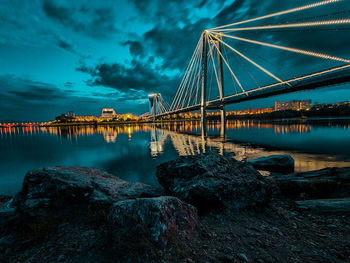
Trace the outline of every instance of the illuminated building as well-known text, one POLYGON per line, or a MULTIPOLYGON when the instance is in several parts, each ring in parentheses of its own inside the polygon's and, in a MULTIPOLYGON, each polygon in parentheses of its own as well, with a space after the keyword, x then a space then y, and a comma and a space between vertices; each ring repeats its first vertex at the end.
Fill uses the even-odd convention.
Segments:
POLYGON ((114 109, 112 108, 104 108, 103 107, 102 112, 100 116, 102 118, 113 118, 117 115, 114 109))
POLYGON ((303 110, 308 109, 312 107, 312 101, 310 100, 306 100, 302 101, 292 100, 293 101, 285 102, 275 102, 274 105, 274 109, 275 111, 288 110, 303 110))

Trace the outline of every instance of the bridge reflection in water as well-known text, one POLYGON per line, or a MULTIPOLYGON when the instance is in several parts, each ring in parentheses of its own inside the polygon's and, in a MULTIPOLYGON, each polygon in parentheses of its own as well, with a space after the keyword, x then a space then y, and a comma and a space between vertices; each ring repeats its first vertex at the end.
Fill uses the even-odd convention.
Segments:
MULTIPOLYGON (((149 133, 149 150, 152 157, 156 158, 164 152, 165 146, 170 144, 176 151, 179 156, 193 155, 213 151, 217 152, 221 154, 228 153, 234 153, 236 159, 241 160, 255 158, 272 154, 291 154, 295 160, 295 167, 296 171, 305 171, 323 168, 333 166, 350 166, 350 161, 342 159, 336 156, 326 153, 322 154, 304 153, 302 151, 280 150, 272 150, 265 146, 261 147, 241 141, 233 141, 229 134, 225 139, 220 136, 221 123, 213 121, 208 123, 207 128, 209 136, 205 137, 201 137, 201 126, 199 121, 182 121, 180 122, 169 122, 156 125, 140 124, 130 125, 98 126, 73 126, 51 127, 16 127, 0 128, 0 138, 17 135, 33 136, 39 134, 55 135, 59 138, 65 138, 70 141, 76 140, 81 136, 85 136, 102 135, 105 143, 116 143, 119 135, 124 134, 129 140, 133 140, 133 135, 140 132, 149 133)), ((295 121, 281 122, 268 122, 253 120, 231 120, 226 123, 226 131, 241 131, 243 132, 251 130, 266 130, 278 135, 285 136, 288 134, 306 134, 323 127, 330 127, 350 131, 350 125, 349 121, 330 122, 315 122, 315 123, 295 121)))

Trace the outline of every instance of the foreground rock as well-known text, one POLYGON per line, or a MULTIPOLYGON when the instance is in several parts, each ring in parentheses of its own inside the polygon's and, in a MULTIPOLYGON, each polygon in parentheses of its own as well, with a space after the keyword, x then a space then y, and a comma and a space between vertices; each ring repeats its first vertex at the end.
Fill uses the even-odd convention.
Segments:
POLYGON ((270 186, 260 174, 248 163, 235 160, 229 157, 225 157, 218 154, 200 154, 202 155, 180 157, 175 160, 164 163, 157 167, 157 177, 159 182, 165 189, 167 194, 175 196, 195 206, 199 209, 204 210, 215 207, 226 206, 237 208, 241 208, 258 205, 267 202, 269 198, 270 186))
POLYGON ((315 199, 313 198, 329 198, 350 197, 350 167, 346 168, 337 168, 333 167, 314 171, 300 173, 296 173, 288 175, 273 176, 273 178, 280 190, 281 195, 291 198, 315 199))
POLYGON ((75 205, 81 205, 85 207, 94 207, 108 209, 113 202, 129 199, 144 197, 153 197, 162 195, 161 190, 151 186, 140 183, 133 183, 127 182, 115 176, 101 170, 92 168, 74 167, 49 167, 35 170, 28 172, 24 179, 22 190, 16 195, 13 203, 18 212, 32 216, 45 214, 50 209, 61 209, 75 205))
POLYGON ((331 215, 338 214, 343 215, 345 214, 350 215, 350 198, 344 198, 340 199, 322 199, 310 200, 296 201, 297 206, 299 209, 306 210, 310 211, 317 214, 333 214, 331 215))
POLYGON ((253 166, 255 168, 259 170, 282 173, 288 174, 294 171, 294 159, 289 155, 272 155, 270 156, 260 157, 260 158, 249 160, 249 161, 253 166))
POLYGON ((118 228, 123 228, 130 234, 137 225, 140 225, 150 231, 151 239, 158 245, 163 248, 167 245, 169 239, 178 236, 186 237, 189 241, 198 221, 197 210, 192 206, 181 201, 177 197, 164 196, 153 198, 141 198, 133 200, 127 200, 118 202, 113 205, 108 218, 110 223, 118 228))

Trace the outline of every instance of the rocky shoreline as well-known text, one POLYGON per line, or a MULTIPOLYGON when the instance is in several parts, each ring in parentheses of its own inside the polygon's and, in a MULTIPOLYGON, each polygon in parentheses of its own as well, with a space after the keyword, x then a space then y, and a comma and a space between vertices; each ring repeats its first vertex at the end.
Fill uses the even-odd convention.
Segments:
POLYGON ((15 197, 0 197, 0 262, 218 262, 350 262, 350 168, 329 168, 303 173, 293 173, 294 161, 290 156, 269 156, 246 162, 238 161, 231 157, 211 153, 194 156, 180 157, 175 160, 158 165, 156 175, 161 188, 139 183, 130 183, 99 169, 78 167, 51 167, 33 170, 26 174, 22 189, 15 197), (271 176, 262 176, 259 170, 271 171, 271 176))

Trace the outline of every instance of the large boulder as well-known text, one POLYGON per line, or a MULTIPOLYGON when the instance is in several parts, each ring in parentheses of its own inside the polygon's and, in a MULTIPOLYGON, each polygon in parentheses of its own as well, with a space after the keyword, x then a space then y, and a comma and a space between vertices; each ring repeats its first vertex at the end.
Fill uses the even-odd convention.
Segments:
POLYGON ((270 186, 261 174, 254 169, 249 163, 237 161, 231 157, 227 157, 217 154, 212 153, 210 154, 204 154, 193 156, 185 156, 179 157, 175 160, 164 163, 157 167, 157 177, 160 184, 164 187, 167 194, 175 196, 195 206, 201 210, 224 206, 238 209, 265 203, 269 198, 270 186))
POLYGON ((170 238, 174 238, 176 236, 181 236, 185 238, 190 239, 198 221, 197 209, 188 204, 184 203, 176 197, 166 196, 160 196, 162 197, 150 198, 141 198, 130 200, 121 201, 114 204, 109 214, 108 219, 110 224, 116 227, 115 229, 125 229, 124 233, 130 234, 137 226, 141 226, 148 230, 151 236, 151 240, 157 245, 162 248, 166 247, 170 238))
POLYGON ((350 197, 350 167, 344 168, 338 168, 334 167, 332 168, 326 168, 319 170, 291 174, 289 175, 276 175, 271 177, 275 182, 279 189, 281 194, 290 198, 299 198, 303 199, 308 198, 312 199, 317 198, 333 198, 350 197))
POLYGON ((289 155, 269 155, 271 156, 267 156, 249 160, 249 161, 253 166, 255 168, 259 170, 282 173, 287 174, 293 172, 294 172, 294 159, 289 155))
POLYGON ((59 209, 74 205, 80 205, 90 207, 106 208, 108 209, 113 202, 142 197, 152 197, 162 195, 162 190, 151 186, 140 183, 133 183, 127 182, 113 175, 98 169, 79 167, 49 167, 31 171, 27 173, 24 179, 22 190, 15 196, 13 203, 18 212, 27 214, 33 216, 44 214, 49 209, 59 209))

